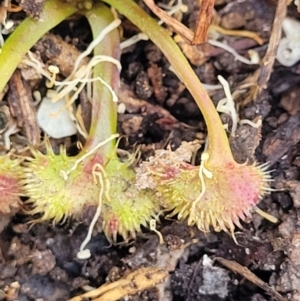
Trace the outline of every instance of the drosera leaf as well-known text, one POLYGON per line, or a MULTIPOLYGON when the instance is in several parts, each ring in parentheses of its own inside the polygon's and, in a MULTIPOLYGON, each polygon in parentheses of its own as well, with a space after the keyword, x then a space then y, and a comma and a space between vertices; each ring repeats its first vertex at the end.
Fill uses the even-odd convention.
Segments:
POLYGON ((149 189, 140 190, 136 185, 136 174, 134 170, 125 163, 121 163, 118 158, 114 160, 110 160, 105 169, 109 177, 110 185, 109 196, 110 194, 110 201, 105 201, 103 206, 102 227, 104 232, 109 240, 117 243, 119 234, 125 241, 136 238, 137 233, 141 232, 141 226, 148 228, 151 220, 153 219, 157 220, 157 216, 160 210, 159 202, 153 190, 149 189))
POLYGON ((170 211, 169 218, 177 214, 178 220, 187 220, 189 225, 195 225, 201 230, 205 232, 209 232, 211 227, 216 231, 223 231, 231 233, 234 237, 234 232, 235 226, 242 228, 240 220, 247 222, 251 219, 252 211, 258 211, 256 206, 260 201, 264 194, 273 190, 267 185, 271 177, 265 166, 249 165, 232 162, 223 163, 216 166, 209 165, 209 153, 203 152, 200 167, 194 166, 187 161, 172 161, 179 153, 184 151, 186 145, 182 145, 181 147, 173 152, 170 150, 165 152, 164 158, 161 156, 159 150, 148 162, 144 162, 137 168, 137 175, 144 174, 138 178, 137 185, 142 188, 151 188, 157 190, 157 195, 160 199, 160 204, 168 211, 170 211))
POLYGON ((21 182, 21 176, 23 169, 21 166, 22 159, 16 158, 12 158, 13 154, 9 153, 3 156, 0 156, 0 215, 12 216, 22 208, 22 203, 20 197, 24 195, 23 188, 21 182))

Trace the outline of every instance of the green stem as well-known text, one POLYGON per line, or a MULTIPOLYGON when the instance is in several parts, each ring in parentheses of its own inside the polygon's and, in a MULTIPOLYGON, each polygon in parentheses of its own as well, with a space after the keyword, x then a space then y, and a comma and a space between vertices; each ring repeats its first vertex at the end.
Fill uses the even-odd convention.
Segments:
POLYGON ((55 0, 47 0, 39 21, 29 17, 24 20, 8 38, 5 42, 0 55, 0 92, 2 91, 13 73, 25 55, 36 42, 46 33, 51 29, 64 20, 76 12, 78 9, 71 4, 61 1, 55 0))
POLYGON ((177 45, 166 30, 160 26, 132 0, 102 0, 111 5, 127 18, 149 37, 164 54, 167 58, 174 69, 177 75, 187 88, 194 98, 202 113, 207 124, 209 140, 209 147, 208 151, 210 156, 209 162, 213 161, 217 162, 223 158, 232 159, 232 155, 227 136, 215 107, 187 60, 177 45))
MULTIPOLYGON (((92 149, 100 142, 105 140, 113 134, 115 134, 117 129, 117 104, 113 102, 111 92, 104 85, 97 81, 93 83, 92 116, 91 125, 88 138, 85 144, 83 151, 92 149)), ((94 5, 92 10, 86 12, 85 15, 91 27, 94 38, 98 36, 102 29, 109 25, 114 19, 114 17, 110 9, 101 3, 100 4, 94 5)), ((94 50, 94 55, 108 55, 120 61, 120 42, 118 30, 116 29, 108 34, 99 45, 96 46, 94 50)), ((109 84, 116 93, 119 86, 119 72, 114 64, 110 62, 102 62, 94 67, 94 77, 100 77, 109 84)), ((115 153, 115 142, 112 141, 101 148, 101 154, 107 158, 113 156, 115 153)))

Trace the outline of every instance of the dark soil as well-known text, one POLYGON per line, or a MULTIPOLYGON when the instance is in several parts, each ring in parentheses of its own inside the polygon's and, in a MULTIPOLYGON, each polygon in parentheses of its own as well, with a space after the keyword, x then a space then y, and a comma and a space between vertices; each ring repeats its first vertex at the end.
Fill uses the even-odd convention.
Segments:
MULTIPOLYGON (((29 219, 26 215, 18 214, 12 218, 0 217, 0 300, 12 300, 29 301, 35 300, 54 301, 64 300, 83 293, 83 288, 100 286, 106 282, 115 281, 127 271, 150 265, 168 267, 170 274, 169 281, 158 289, 154 287, 137 295, 125 297, 121 300, 134 300, 215 301, 222 300, 269 301, 277 299, 254 281, 250 281, 243 275, 233 272, 216 261, 209 262, 218 256, 237 262, 289 300, 300 300, 300 219, 300 107, 299 102, 300 64, 285 68, 276 62, 267 89, 262 90, 257 99, 239 107, 239 118, 254 120, 262 117, 262 128, 254 128, 246 124, 240 126, 231 143, 237 162, 254 161, 254 156, 259 163, 269 162, 274 180, 272 185, 275 190, 261 201, 260 208, 278 218, 278 224, 273 224, 255 213, 252 221, 236 233, 237 245, 227 233, 204 233, 173 220, 163 220, 158 227, 164 238, 165 246, 159 245, 158 236, 146 228, 131 245, 110 245, 102 233, 95 234, 88 246, 93 256, 89 260, 83 261, 76 259, 76 254, 87 231, 87 225, 70 221, 65 224, 53 226, 51 222, 30 226, 26 223, 29 219)), ((119 115, 119 133, 128 137, 119 144, 121 148, 131 151, 140 144, 143 160, 153 154, 153 150, 170 146, 174 149, 180 146, 182 141, 204 140, 206 136, 205 124, 199 110, 188 92, 169 68, 169 64, 160 51, 149 41, 142 41, 124 51, 122 58, 122 85, 119 97, 126 107, 125 113, 119 115)), ((251 48, 263 58, 269 39, 277 1, 265 0, 226 1, 217 0, 215 17, 224 28, 251 30, 263 37, 264 44, 260 46, 250 39, 226 36, 222 38, 245 57, 251 48)), ((201 46, 181 45, 182 49, 190 60, 195 71, 204 84, 218 84, 217 75, 221 74, 229 82, 232 92, 237 90, 242 82, 257 69, 259 65, 247 65, 235 60, 232 55, 219 48, 205 44, 201 46)), ((87 23, 81 18, 73 18, 52 31, 56 38, 60 37, 82 51, 91 39, 87 23)), ((175 16, 193 30, 197 16, 197 0, 183 0, 189 9, 187 13, 175 16)), ((44 48, 47 43, 37 44, 33 51, 39 51, 43 60, 55 60, 44 48)), ((138 31, 126 20, 123 24, 125 38, 131 36, 138 31)), ((215 90, 210 93, 215 103, 224 97, 223 90, 215 90)), ((287 14, 300 19, 296 6, 291 4, 287 14)), ((248 91, 243 91, 239 100, 246 99, 248 91)), ((230 123, 229 117, 222 113, 222 120, 230 123)), ((22 13, 14 15, 16 19, 25 17, 22 13)))

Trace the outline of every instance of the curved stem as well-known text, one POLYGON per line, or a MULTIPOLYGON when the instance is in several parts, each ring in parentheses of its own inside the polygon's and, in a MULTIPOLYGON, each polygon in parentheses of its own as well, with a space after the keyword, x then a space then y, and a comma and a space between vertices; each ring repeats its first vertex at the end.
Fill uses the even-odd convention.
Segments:
POLYGON ((209 145, 208 152, 210 157, 209 161, 215 160, 216 162, 227 156, 227 158, 232 159, 232 155, 227 137, 219 116, 211 100, 184 55, 165 29, 160 26, 132 0, 102 0, 115 8, 126 17, 150 38, 165 55, 176 72, 176 73, 179 78, 185 85, 195 100, 203 115, 207 125, 209 140, 209 145))
MULTIPOLYGON (((112 99, 112 95, 108 88, 96 80, 93 84, 92 109, 92 116, 91 125, 88 138, 85 144, 83 151, 94 148, 99 142, 104 141, 112 135, 116 133, 117 127, 117 104, 112 99)), ((97 37, 100 32, 114 20, 114 17, 110 9, 101 3, 100 4, 94 5, 92 10, 86 12, 85 15, 92 29, 93 37, 97 37)), ((111 56, 120 61, 120 42, 118 30, 116 29, 108 34, 99 45, 96 46, 94 50, 94 55, 106 55, 111 56)), ((110 62, 102 62, 94 67, 94 71, 93 78, 100 77, 109 84, 116 93, 119 86, 119 72, 116 66, 110 62)), ((112 141, 101 148, 101 154, 108 158, 115 154, 115 141, 112 141)))
POLYGON ((48 0, 46 2, 39 20, 27 17, 6 40, 0 54, 0 92, 2 91, 13 73, 25 55, 30 49, 44 34, 77 11, 77 8, 72 5, 72 4, 56 0, 48 0))

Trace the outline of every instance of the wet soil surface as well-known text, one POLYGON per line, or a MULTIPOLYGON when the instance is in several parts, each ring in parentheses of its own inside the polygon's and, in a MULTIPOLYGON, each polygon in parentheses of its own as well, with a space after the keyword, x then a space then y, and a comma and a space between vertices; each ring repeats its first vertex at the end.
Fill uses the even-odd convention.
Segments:
MULTIPOLYGON (((261 201, 260 208, 278 218, 279 223, 273 224, 255 213, 251 222, 243 224, 244 228, 235 234, 238 244, 226 233, 205 233, 174 220, 163 220, 157 227, 163 236, 165 244, 160 246, 157 234, 146 229, 129 245, 111 245, 102 233, 95 233, 88 246, 93 256, 87 260, 77 260, 76 254, 87 231, 87 225, 71 221, 54 227, 51 223, 36 224, 32 227, 26 223, 28 219, 27 215, 18 214, 12 218, 0 217, 0 300, 12 300, 29 301, 36 300, 53 301, 64 300, 80 294, 90 287, 98 287, 107 282, 114 282, 130 271, 145 266, 162 266, 169 271, 168 281, 161 285, 120 300, 140 300, 209 301, 228 300, 269 301, 278 299, 254 280, 250 280, 242 271, 235 273, 214 259, 220 257, 238 263, 288 300, 300 300, 300 200, 300 108, 299 101, 300 65, 285 67, 276 62, 267 87, 259 95, 257 99, 239 107, 239 118, 256 121, 261 117, 262 127, 254 128, 247 124, 240 125, 235 136, 230 142, 237 162, 254 161, 254 156, 259 163, 269 162, 273 178, 272 186, 274 190, 261 201)), ((124 50, 122 57, 122 84, 119 95, 120 100, 125 106, 125 110, 119 114, 119 133, 128 137, 119 144, 121 148, 131 151, 140 144, 143 160, 153 154, 154 149, 165 148, 169 145, 175 150, 183 141, 206 140, 206 130, 202 115, 188 92, 170 69, 169 64, 160 51, 149 41, 142 41, 124 50)), ((277 1, 265 0, 225 1, 216 1, 214 20, 226 29, 240 29, 254 31, 265 41, 261 46, 251 39, 224 35, 219 39, 235 48, 242 55, 247 57, 250 49, 255 50, 261 59, 267 49, 277 1)), ((206 44, 193 47, 181 41, 181 47, 191 62, 195 71, 204 84, 218 85, 217 75, 221 74, 229 82, 232 92, 240 91, 239 101, 244 100, 250 91, 241 88, 240 84, 258 69, 259 65, 247 65, 235 59, 233 55, 222 49, 206 44)), ((50 44, 59 45, 52 39, 61 39, 76 46, 75 53, 83 50, 91 39, 86 22, 81 18, 75 18, 62 24, 35 46, 34 51, 39 52, 41 59, 53 62, 55 55, 51 57, 50 44)), ((189 11, 185 13, 177 13, 175 17, 190 28, 194 28, 197 16, 197 1, 185 1, 189 11)), ((124 39, 136 33, 137 29, 128 22, 123 21, 124 39)), ((225 96, 222 89, 210 90, 211 98, 216 103, 225 96)), ((295 4, 290 4, 287 15, 300 19, 295 4)), ((230 119, 226 114, 222 114, 223 121, 230 124, 230 119)), ((31 77, 30 82, 32 88, 34 81, 31 77)))

